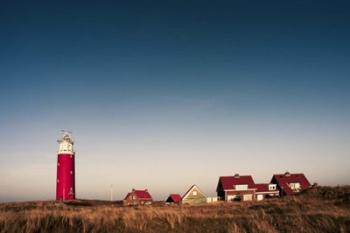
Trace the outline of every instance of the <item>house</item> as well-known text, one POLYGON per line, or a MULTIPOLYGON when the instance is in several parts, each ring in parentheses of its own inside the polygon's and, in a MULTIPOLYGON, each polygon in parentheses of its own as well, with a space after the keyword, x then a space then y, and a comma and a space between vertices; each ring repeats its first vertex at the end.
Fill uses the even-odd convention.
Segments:
POLYGON ((291 173, 287 172, 283 174, 274 174, 271 180, 271 183, 276 184, 278 189, 280 190, 280 194, 281 196, 286 195, 292 195, 300 192, 312 186, 310 184, 309 182, 303 173, 291 173))
POLYGON ((182 203, 185 204, 205 204, 207 200, 206 201, 206 196, 196 185, 192 185, 188 191, 183 195, 182 199, 182 203))
POLYGON ((147 189, 143 190, 138 190, 132 189, 132 191, 127 194, 123 201, 123 204, 126 205, 145 205, 152 204, 152 197, 148 191, 147 189))
POLYGON ((238 174, 233 175, 235 176, 223 176, 219 177, 219 179, 217 187, 217 195, 219 200, 230 201, 241 200, 245 201, 254 200, 255 196, 256 187, 253 179, 251 175, 246 175, 242 176, 238 174))
POLYGON ((168 198, 166 199, 166 203, 170 204, 174 203, 175 204, 180 204, 182 200, 182 197, 178 194, 170 194, 168 198))
POLYGON ((262 183, 258 184, 255 184, 256 189, 255 192, 255 199, 258 201, 260 201, 266 198, 274 197, 278 197, 279 195, 279 191, 276 184, 262 183))

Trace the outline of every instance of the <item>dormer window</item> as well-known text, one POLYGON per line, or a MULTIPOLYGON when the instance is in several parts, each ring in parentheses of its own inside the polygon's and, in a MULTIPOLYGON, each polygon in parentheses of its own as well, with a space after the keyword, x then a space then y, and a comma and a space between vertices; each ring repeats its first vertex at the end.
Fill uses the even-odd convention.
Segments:
POLYGON ((246 184, 242 184, 238 185, 234 185, 234 189, 237 190, 247 190, 248 189, 248 185, 246 184))
POLYGON ((300 183, 298 182, 293 182, 295 183, 290 183, 288 184, 291 189, 295 192, 299 192, 301 189, 300 183))

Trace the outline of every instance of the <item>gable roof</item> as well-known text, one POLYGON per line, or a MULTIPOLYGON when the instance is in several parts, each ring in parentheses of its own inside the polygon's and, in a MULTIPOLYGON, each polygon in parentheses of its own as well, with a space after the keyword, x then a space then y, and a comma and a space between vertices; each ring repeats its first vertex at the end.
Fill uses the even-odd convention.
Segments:
POLYGON ((289 195, 294 193, 292 189, 290 188, 288 184, 291 183, 300 183, 301 189, 302 190, 307 188, 310 187, 310 183, 309 182, 303 173, 294 173, 292 174, 288 172, 284 173, 286 174, 274 174, 271 181, 275 180, 280 188, 284 190, 285 193, 289 195))
POLYGON ((197 190, 201 195, 202 193, 202 196, 206 197, 206 196, 195 184, 193 185, 192 185, 188 191, 182 196, 182 200, 187 198, 187 197, 193 190, 197 190))
POLYGON ((234 186, 237 185, 244 185, 244 184, 248 185, 249 190, 250 189, 254 189, 255 188, 255 184, 253 179, 251 175, 247 175, 241 176, 237 174, 234 176, 223 176, 219 177, 219 181, 218 185, 219 187, 220 182, 224 190, 230 190, 234 189, 234 186))
POLYGON ((168 198, 167 197, 167 202, 170 202, 171 200, 176 203, 178 203, 182 201, 182 197, 178 194, 170 194, 168 198))
POLYGON ((133 189, 132 192, 129 192, 124 199, 124 200, 129 199, 127 198, 131 195, 134 195, 136 198, 141 199, 152 199, 152 197, 148 191, 147 189, 143 190, 137 190, 133 189))

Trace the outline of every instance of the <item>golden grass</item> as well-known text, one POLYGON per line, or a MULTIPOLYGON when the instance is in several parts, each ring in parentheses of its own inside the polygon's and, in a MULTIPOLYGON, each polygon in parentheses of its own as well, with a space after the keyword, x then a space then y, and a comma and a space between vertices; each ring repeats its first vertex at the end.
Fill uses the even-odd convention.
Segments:
POLYGON ((334 188, 320 187, 293 198, 273 199, 261 202, 233 203, 223 203, 211 205, 195 206, 167 206, 159 204, 152 206, 124 207, 117 203, 86 201, 80 201, 64 203, 60 202, 41 202, 9 203, 0 205, 0 232, 24 232, 28 233, 45 232, 113 232, 127 233, 136 232, 158 233, 167 232, 187 232, 196 233, 211 232, 234 233, 263 232, 267 233, 290 232, 350 232, 350 207, 349 203, 350 187, 334 188))

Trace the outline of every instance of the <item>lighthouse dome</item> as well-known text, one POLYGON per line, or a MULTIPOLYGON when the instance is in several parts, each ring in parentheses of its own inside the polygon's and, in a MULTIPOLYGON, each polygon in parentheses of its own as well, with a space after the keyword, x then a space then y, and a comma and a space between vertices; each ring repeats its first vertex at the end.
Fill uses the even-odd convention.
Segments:
POLYGON ((70 132, 64 131, 62 137, 56 141, 59 143, 59 148, 58 153, 73 154, 74 154, 73 146, 74 142, 72 139, 70 132))

